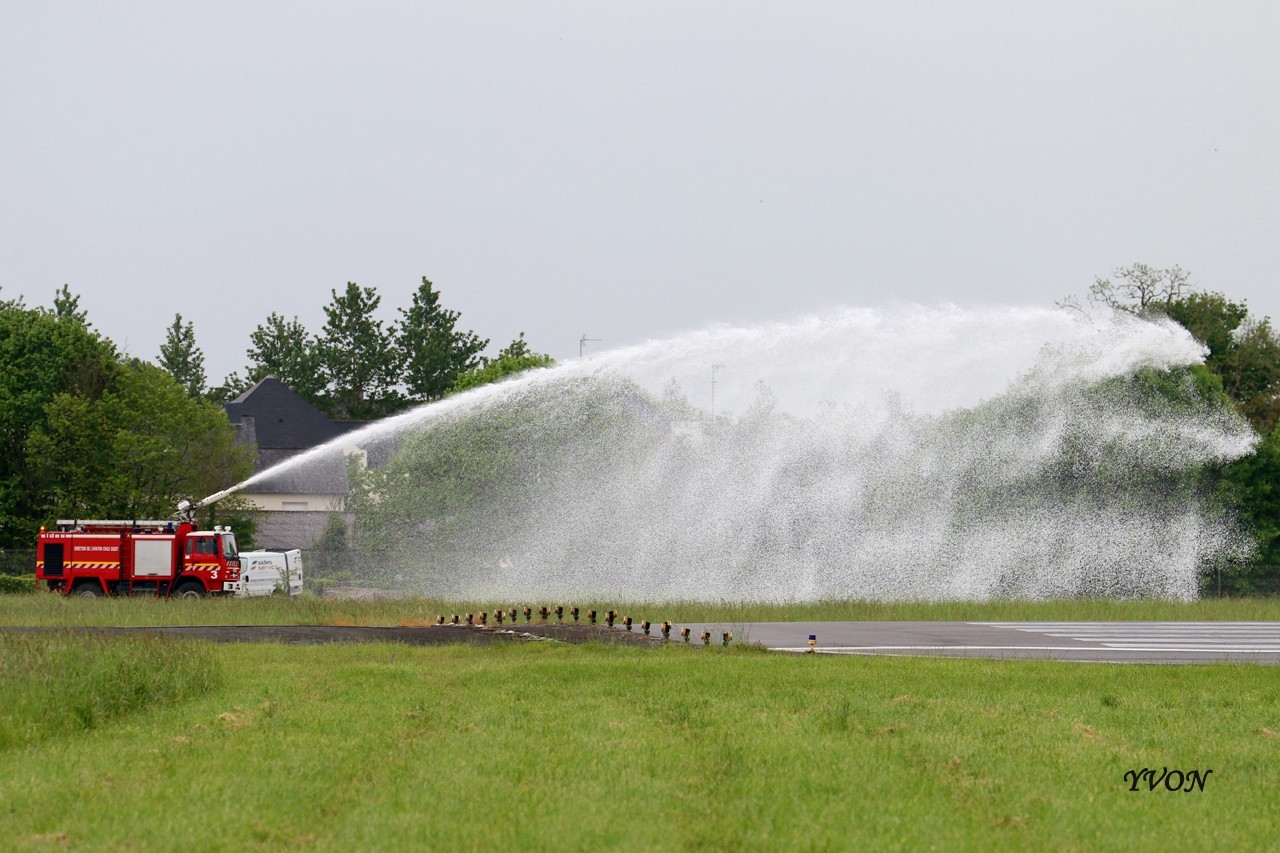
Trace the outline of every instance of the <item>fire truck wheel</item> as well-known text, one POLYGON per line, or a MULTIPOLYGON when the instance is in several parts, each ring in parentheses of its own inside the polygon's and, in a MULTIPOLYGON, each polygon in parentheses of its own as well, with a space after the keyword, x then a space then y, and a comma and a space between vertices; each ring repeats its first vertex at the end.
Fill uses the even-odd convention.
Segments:
POLYGON ((196 582, 189 581, 180 585, 174 593, 176 597, 187 599, 205 598, 206 592, 203 586, 196 582))
POLYGON ((79 584, 72 592, 72 595, 78 597, 88 597, 92 598, 101 597, 105 594, 99 584, 88 582, 79 584))

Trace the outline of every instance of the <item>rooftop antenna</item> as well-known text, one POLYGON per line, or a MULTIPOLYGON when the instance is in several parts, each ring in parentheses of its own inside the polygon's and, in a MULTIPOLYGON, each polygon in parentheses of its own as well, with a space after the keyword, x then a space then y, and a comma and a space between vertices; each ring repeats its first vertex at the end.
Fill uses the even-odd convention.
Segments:
POLYGON ((724 365, 722 364, 713 364, 711 370, 712 374, 711 381, 711 418, 714 423, 715 415, 715 390, 717 382, 716 375, 718 370, 723 369, 724 365))
POLYGON ((585 350, 585 345, 590 342, 601 342, 601 339, 594 339, 590 338, 584 333, 581 337, 579 342, 580 348, 580 358, 582 358, 585 350))

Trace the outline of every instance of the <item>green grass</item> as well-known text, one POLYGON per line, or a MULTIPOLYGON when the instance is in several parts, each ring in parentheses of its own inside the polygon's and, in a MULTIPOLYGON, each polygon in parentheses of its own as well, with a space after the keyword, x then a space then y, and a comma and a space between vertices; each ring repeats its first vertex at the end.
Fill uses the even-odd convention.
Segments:
MULTIPOLYGON (((0 848, 37 849, 63 844, 119 849, 441 849, 826 849, 875 848, 1259 849, 1276 843, 1275 791, 1280 787, 1280 688, 1275 669, 1237 664, 1166 667, 996 661, 775 655, 747 650, 539 645, 464 647, 226 645, 209 648, 220 658, 221 684, 169 704, 150 704, 86 730, 71 729, 0 749, 0 848), (1165 767, 1214 771, 1201 793, 1129 792, 1125 771, 1165 767)), ((145 651, 151 661, 166 661, 186 646, 158 643, 145 651)), ((76 677, 55 667, 54 682, 76 677)))
MULTIPOLYGON (((974 621, 1072 620, 1088 621, 1201 620, 1225 621, 1280 620, 1280 597, 1260 598, 1210 598, 1192 602, 1149 600, 1068 599, 1043 601, 927 602, 880 603, 857 601, 838 601, 777 605, 684 602, 652 603, 583 601, 562 603, 580 605, 583 621, 589 607, 602 613, 611 607, 638 620, 737 623, 758 621, 937 620, 974 621)), ((361 601, 314 597, 208 600, 190 602, 149 598, 119 599, 91 599, 67 598, 44 593, 0 596, 0 625, 52 626, 214 624, 385 625, 430 623, 440 614, 492 611, 497 607, 554 606, 556 601, 447 601, 419 598, 361 601)))
POLYGON ((132 712, 158 705, 172 704, 206 693, 221 681, 221 668, 211 649, 195 643, 165 643, 141 637, 118 641, 58 634, 25 635, 0 633, 0 750, 26 745, 47 737, 78 735, 132 712), (166 665, 156 666, 156 660, 164 660, 166 665))

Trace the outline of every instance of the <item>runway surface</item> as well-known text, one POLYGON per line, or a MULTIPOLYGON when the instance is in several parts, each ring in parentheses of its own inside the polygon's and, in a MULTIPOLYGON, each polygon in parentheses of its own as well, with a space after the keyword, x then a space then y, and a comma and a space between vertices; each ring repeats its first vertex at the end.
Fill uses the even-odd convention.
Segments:
POLYGON ((855 655, 912 655, 1009 659, 1046 659, 1088 662, 1198 663, 1224 661, 1280 664, 1280 622, 799 622, 791 623, 689 623, 694 639, 704 630, 711 631, 713 643, 720 643, 723 632, 733 631, 733 641, 760 644, 776 651, 809 652, 809 635, 815 636, 817 653, 855 655))
MULTIPOLYGON (((732 632, 732 645, 757 644, 779 652, 808 653, 810 634, 815 638, 815 651, 820 654, 926 656, 1004 659, 1041 659, 1084 662, 1167 663, 1250 662, 1280 664, 1280 622, 818 622, 758 623, 677 623, 668 642, 680 643, 680 628, 689 627, 691 645, 702 646, 701 632, 708 631, 711 645, 720 645, 725 632, 732 632)), ((33 633, 68 631, 106 636, 143 635, 223 642, 274 642, 292 644, 395 642, 417 645, 512 642, 542 639, 573 643, 592 642, 651 645, 664 643, 656 629, 648 637, 639 629, 548 622, 520 624, 503 629, 460 626, 385 627, 329 626, 207 626, 62 628, 0 627, 0 632, 33 633)))

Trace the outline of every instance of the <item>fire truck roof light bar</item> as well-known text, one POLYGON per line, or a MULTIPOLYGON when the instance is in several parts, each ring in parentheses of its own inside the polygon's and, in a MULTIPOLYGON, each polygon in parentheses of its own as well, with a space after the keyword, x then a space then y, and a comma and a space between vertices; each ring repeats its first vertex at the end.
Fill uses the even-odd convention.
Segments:
POLYGON ((56 522, 59 527, 73 527, 96 526, 150 528, 156 527, 161 528, 174 524, 173 520, 113 520, 91 519, 76 519, 72 520, 63 519, 56 522))

